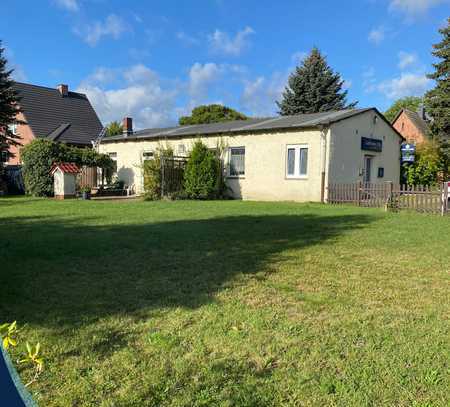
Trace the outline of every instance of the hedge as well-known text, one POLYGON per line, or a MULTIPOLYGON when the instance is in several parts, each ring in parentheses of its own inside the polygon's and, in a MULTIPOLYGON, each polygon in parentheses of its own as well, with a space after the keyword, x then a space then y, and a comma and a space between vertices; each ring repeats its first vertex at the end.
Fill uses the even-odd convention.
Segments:
POLYGON ((113 162, 108 155, 98 153, 94 150, 90 148, 80 148, 74 147, 44 139, 36 139, 21 149, 22 169, 24 180, 26 193, 35 196, 49 196, 53 195, 53 178, 50 172, 53 164, 57 162, 73 162, 80 166, 87 165, 85 166, 98 167, 107 170, 112 169, 113 162))

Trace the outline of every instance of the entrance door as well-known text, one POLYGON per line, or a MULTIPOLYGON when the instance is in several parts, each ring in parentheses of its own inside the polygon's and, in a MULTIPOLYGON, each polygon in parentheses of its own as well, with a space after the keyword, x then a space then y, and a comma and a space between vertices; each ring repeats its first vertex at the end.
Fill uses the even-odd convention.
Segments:
POLYGON ((371 156, 364 156, 364 173, 363 182, 366 183, 370 183, 371 181, 372 165, 372 161, 373 157, 371 156))

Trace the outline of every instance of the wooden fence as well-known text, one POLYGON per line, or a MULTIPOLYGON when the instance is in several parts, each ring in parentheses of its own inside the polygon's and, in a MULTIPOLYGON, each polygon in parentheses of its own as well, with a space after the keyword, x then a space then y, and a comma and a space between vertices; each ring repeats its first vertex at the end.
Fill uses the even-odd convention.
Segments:
POLYGON ((383 207, 387 210, 406 209, 410 209, 420 212, 446 214, 449 208, 448 201, 449 196, 447 182, 434 187, 418 185, 419 186, 413 186, 394 184, 390 182, 378 184, 372 183, 363 183, 362 182, 349 184, 330 184, 328 187, 328 197, 327 202, 331 204, 342 204, 347 203, 367 207, 383 207))
POLYGON ((97 167, 91 167, 83 166, 80 173, 78 174, 77 181, 80 187, 89 187, 93 188, 98 186, 98 172, 97 167))

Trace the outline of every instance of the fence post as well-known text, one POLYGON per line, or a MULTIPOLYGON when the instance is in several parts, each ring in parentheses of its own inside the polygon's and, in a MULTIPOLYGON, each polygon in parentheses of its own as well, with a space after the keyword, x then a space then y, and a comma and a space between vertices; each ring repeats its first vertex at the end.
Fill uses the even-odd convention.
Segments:
POLYGON ((360 181, 358 181, 356 186, 357 188, 357 206, 360 206, 361 202, 361 196, 362 182, 360 181))
POLYGON ((388 181, 388 194, 387 198, 385 202, 385 211, 387 212, 389 209, 389 205, 393 198, 393 183, 392 181, 388 181))
POLYGON ((442 188, 442 195, 441 193, 442 198, 441 207, 441 216, 442 216, 446 215, 448 204, 448 182, 444 182, 441 184, 442 188))

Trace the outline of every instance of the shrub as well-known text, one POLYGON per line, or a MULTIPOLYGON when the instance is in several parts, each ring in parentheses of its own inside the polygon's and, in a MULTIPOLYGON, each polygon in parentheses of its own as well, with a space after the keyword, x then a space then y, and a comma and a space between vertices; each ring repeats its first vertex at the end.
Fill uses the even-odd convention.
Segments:
POLYGON ((443 152, 438 144, 431 142, 426 142, 417 147, 415 162, 412 164, 407 164, 403 166, 403 168, 406 179, 408 185, 435 185, 438 181, 438 174, 443 171, 443 152))
POLYGON ((153 159, 149 160, 145 160, 143 164, 144 182, 144 200, 157 200, 161 198, 161 185, 162 181, 161 164, 161 156, 169 157, 173 157, 173 150, 170 148, 165 148, 159 147, 154 153, 153 159))
POLYGON ((184 187, 188 197, 194 199, 209 199, 219 197, 221 190, 221 168, 220 161, 216 154, 200 141, 197 141, 194 146, 188 160, 184 175, 184 187))
POLYGON ((26 192, 35 196, 51 196, 53 193, 53 178, 50 173, 52 165, 57 162, 73 162, 80 166, 96 166, 106 170, 113 167, 113 161, 107 155, 98 153, 94 150, 89 148, 80 148, 74 147, 44 139, 38 139, 25 146, 21 150, 21 156, 23 164, 22 168, 26 192))

